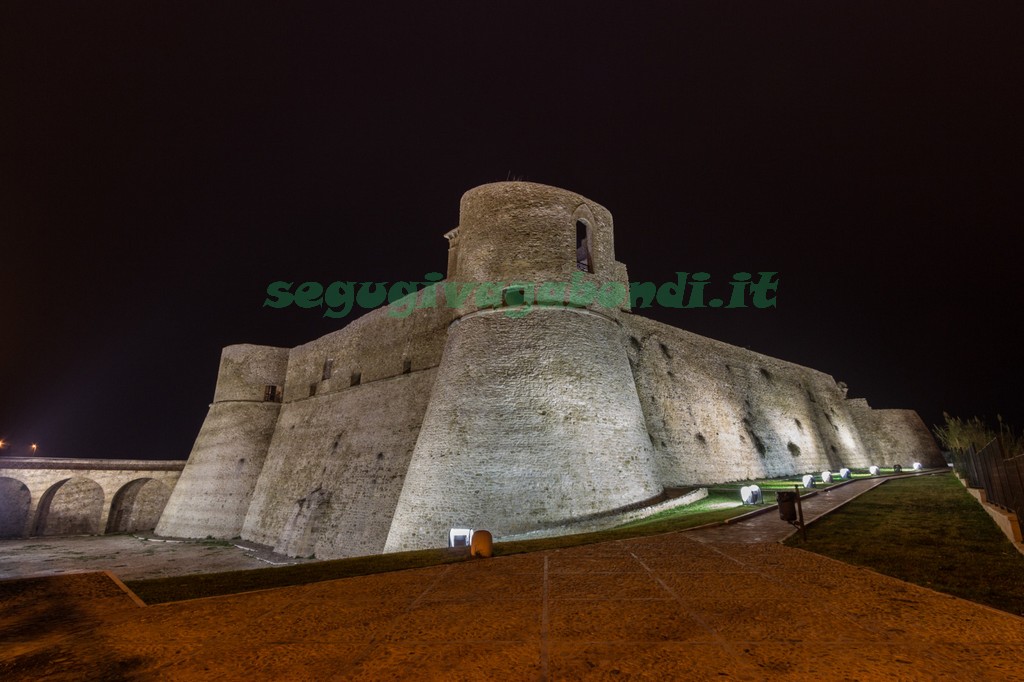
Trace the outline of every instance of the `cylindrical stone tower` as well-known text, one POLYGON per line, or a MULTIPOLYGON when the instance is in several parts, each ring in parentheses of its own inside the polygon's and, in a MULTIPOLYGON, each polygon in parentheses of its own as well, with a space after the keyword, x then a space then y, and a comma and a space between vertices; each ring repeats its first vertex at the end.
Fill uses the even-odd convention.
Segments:
MULTIPOLYGON (((625 348, 625 338, 613 306, 598 304, 571 306, 553 304, 523 307, 469 307, 452 323, 438 373, 384 551, 443 546, 451 527, 484 528, 499 536, 565 524, 648 500, 662 492, 654 476, 653 453, 625 348)), ((574 278, 600 287, 610 282, 626 285, 625 267, 614 260, 612 222, 608 210, 574 193, 533 183, 510 182, 486 185, 467 192, 462 199, 459 227, 448 234, 451 244, 449 282, 530 283, 568 284, 574 278)))
POLYGON ((288 349, 244 344, 229 346, 223 349, 214 400, 194 445, 187 464, 166 505, 156 528, 156 533, 163 536, 232 538, 240 534, 255 485, 263 466, 278 417, 288 358, 288 349))

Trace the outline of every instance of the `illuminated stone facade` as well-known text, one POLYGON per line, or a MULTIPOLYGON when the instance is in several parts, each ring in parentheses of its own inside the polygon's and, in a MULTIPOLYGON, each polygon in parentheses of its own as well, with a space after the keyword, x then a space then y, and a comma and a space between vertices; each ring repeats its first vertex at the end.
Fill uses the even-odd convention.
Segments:
POLYGON ((404 301, 368 313, 334 333, 293 349, 240 345, 224 349, 214 402, 156 530, 166 536, 245 538, 294 556, 340 557, 445 545, 450 527, 487 528, 498 538, 538 529, 565 528, 657 502, 665 489, 749 478, 910 461, 943 464, 937 448, 913 411, 872 411, 863 401, 853 404, 829 375, 698 336, 630 313, 629 303, 583 302, 570 293, 540 295, 535 285, 576 280, 612 291, 628 286, 626 266, 615 260, 611 213, 573 192, 532 183, 510 182, 481 186, 463 195, 459 227, 449 232, 448 279, 429 288, 438 303, 399 317, 391 313, 404 301), (452 283, 485 283, 525 287, 527 300, 546 298, 526 312, 514 291, 498 296, 498 307, 472 297, 463 305, 447 305, 452 283))

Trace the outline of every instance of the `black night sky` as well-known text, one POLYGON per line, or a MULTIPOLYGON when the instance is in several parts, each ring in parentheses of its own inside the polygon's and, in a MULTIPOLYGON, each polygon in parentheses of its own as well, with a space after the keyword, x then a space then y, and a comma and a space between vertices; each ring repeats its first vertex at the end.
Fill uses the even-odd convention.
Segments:
POLYGON ((615 217, 617 255, 635 281, 665 281, 679 271, 706 271, 721 285, 738 271, 779 271, 776 310, 646 310, 666 323, 829 373, 876 407, 913 407, 932 426, 944 411, 1024 422, 1020 283, 1024 150, 1022 12, 1018 2, 622 2, 411 3, 99 2, 7 2, 0 11, 0 426, 6 456, 25 455, 34 441, 45 456, 185 459, 212 399, 220 350, 231 343, 296 346, 346 324, 312 310, 263 308, 266 287, 271 281, 413 281, 447 266, 444 233, 457 225, 459 196, 476 185, 513 178, 569 188, 607 207, 615 217))

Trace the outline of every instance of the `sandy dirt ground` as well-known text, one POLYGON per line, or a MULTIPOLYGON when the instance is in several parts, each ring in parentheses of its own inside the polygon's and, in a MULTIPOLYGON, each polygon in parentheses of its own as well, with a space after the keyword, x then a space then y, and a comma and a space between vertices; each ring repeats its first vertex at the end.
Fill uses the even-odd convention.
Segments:
POLYGON ((0 680, 658 680, 1024 680, 1024 619, 779 544, 714 544, 698 541, 695 534, 674 534, 303 585, 143 607, 104 572, 0 582, 0 680))
MULTIPOLYGON (((128 579, 267 566, 254 551, 214 542, 156 543, 129 536, 32 539, 0 542, 0 577, 41 576, 24 580, 0 580, 0 680, 751 680, 1024 680, 1024 619, 777 543, 776 534, 789 532, 776 515, 764 514, 737 525, 619 541, 217 597, 145 606, 110 573, 81 571, 106 569, 128 579)), ((851 491, 812 498, 822 509, 840 504, 851 491)))
POLYGON ((140 535, 113 535, 103 536, 39 537, 24 539, 0 540, 0 579, 18 578, 109 570, 123 580, 131 580, 189 574, 260 568, 276 565, 302 563, 309 560, 287 558, 273 554, 265 549, 239 542, 239 546, 225 541, 162 541, 140 535))

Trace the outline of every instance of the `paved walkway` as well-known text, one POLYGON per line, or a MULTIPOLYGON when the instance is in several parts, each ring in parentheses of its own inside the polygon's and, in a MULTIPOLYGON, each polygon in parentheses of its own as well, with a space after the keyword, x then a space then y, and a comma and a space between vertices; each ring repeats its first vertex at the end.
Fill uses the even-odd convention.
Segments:
MULTIPOLYGON (((772 542, 722 542, 707 530, 650 537, 142 608, 103 574, 82 574, 0 584, 0 679, 323 680, 701 680, 706 679, 771 680, 1024 680, 1024 619, 772 542)), ((751 526, 737 525, 731 532, 752 533, 756 525, 787 527, 771 512, 751 526)))
MULTIPOLYGON (((691 532, 705 542, 751 543, 766 542, 780 542, 796 531, 795 527, 781 520, 773 499, 765 499, 770 507, 760 514, 750 516, 721 525, 702 528, 691 532)), ((802 498, 801 503, 805 524, 809 524, 869 490, 882 484, 891 477, 880 477, 867 479, 857 479, 829 489, 820 490, 813 496, 802 498)), ((801 488, 801 493, 810 492, 801 488)))

